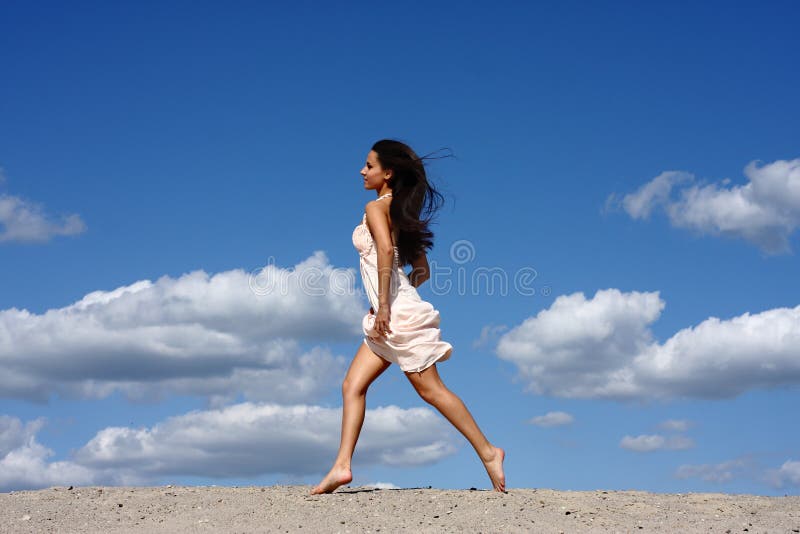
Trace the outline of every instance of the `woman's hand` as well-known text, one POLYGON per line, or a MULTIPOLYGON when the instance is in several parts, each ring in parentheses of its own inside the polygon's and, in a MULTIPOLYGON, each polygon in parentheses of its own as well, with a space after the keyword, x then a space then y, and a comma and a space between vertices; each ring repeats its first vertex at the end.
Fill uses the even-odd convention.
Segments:
POLYGON ((390 309, 389 305, 381 305, 377 313, 374 327, 377 332, 381 335, 385 336, 389 333, 392 333, 389 327, 390 319, 390 309))

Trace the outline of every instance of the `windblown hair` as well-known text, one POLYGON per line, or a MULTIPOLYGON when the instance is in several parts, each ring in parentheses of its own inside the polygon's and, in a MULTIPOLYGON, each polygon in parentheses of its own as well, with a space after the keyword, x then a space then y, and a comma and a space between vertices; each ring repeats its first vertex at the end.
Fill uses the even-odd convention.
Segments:
POLYGON ((423 160, 430 159, 430 155, 421 158, 406 144, 395 140, 385 139, 377 142, 372 147, 382 168, 393 171, 392 176, 388 183, 392 190, 392 200, 390 208, 390 215, 393 227, 398 230, 397 244, 400 264, 405 265, 412 263, 421 253, 433 248, 433 233, 428 227, 436 211, 440 208, 444 198, 428 180, 423 160))

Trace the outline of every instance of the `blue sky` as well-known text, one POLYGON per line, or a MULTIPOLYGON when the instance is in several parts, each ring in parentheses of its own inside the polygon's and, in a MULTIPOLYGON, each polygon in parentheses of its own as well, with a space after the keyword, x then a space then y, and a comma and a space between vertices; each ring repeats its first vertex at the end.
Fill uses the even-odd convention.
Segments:
MULTIPOLYGON (((350 235, 375 192, 364 190, 359 171, 373 142, 386 137, 404 140, 423 155, 444 148, 457 156, 431 162, 428 175, 447 199, 434 225, 433 277, 418 290, 441 314, 442 337, 454 345, 453 358, 437 366, 444 382, 463 399, 490 441, 505 448, 507 488, 632 489, 666 492, 713 491, 774 495, 797 494, 800 482, 800 431, 794 422, 800 394, 800 288, 797 284, 800 206, 797 3, 601 3, 377 4, 154 2, 5 3, 0 10, 0 357, 0 490, 88 484, 316 484, 331 465, 338 445, 341 416, 340 382, 360 342, 361 318, 368 308, 350 235), (509 287, 463 284, 495 272, 509 287), (286 281, 285 290, 263 291, 257 281, 286 281), (524 291, 512 283, 519 272, 531 274, 524 291)), ((354 485, 385 483, 399 487, 492 488, 475 452, 436 410, 419 399, 400 369, 393 365, 369 389, 366 422, 353 458, 354 485)))

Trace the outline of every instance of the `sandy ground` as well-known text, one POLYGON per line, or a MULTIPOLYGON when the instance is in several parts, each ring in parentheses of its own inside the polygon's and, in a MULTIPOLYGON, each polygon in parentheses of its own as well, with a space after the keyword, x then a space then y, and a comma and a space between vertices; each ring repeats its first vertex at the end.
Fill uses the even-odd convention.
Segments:
POLYGON ((544 489, 508 488, 506 494, 487 490, 445 490, 426 488, 392 489, 342 486, 330 495, 308 495, 313 486, 277 485, 261 487, 56 487, 43 490, 0 493, 0 532, 304 532, 308 533, 383 532, 565 532, 716 532, 727 533, 800 532, 800 496, 776 497, 718 494, 658 494, 636 491, 557 491, 544 489))

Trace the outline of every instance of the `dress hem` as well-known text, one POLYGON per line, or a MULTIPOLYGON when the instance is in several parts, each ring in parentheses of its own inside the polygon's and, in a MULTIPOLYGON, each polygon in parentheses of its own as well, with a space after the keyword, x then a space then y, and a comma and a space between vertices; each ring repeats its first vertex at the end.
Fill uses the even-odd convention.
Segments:
POLYGON ((385 356, 378 351, 374 349, 372 345, 368 342, 368 338, 364 336, 363 342, 374 353, 386 361, 398 365, 404 373, 418 373, 423 371, 434 364, 449 359, 452 354, 453 347, 452 346, 443 353, 434 358, 422 366, 414 369, 403 370, 399 363, 385 356))
POLYGON ((434 364, 444 360, 449 359, 453 349, 451 348, 447 350, 443 353, 430 361, 423 366, 413 370, 404 371, 402 372, 406 372, 419 373, 430 367, 434 364))

